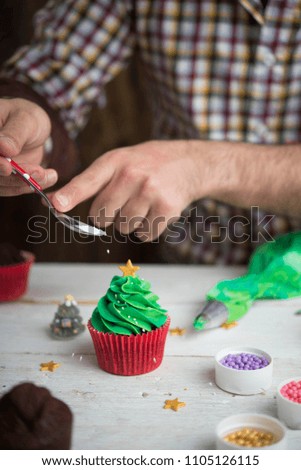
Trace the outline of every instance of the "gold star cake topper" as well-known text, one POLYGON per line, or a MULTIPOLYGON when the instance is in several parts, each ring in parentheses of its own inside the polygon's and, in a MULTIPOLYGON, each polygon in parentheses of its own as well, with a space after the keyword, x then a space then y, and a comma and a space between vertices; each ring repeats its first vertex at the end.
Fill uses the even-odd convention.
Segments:
POLYGON ((173 400, 165 400, 164 410, 165 409, 171 409, 175 411, 177 411, 181 408, 187 405, 186 404, 185 402, 179 402, 177 397, 173 400))
POLYGON ((74 301, 74 297, 72 295, 68 294, 69 295, 65 295, 65 301, 70 301, 70 302, 74 301))
POLYGON ((133 266, 131 260, 128 260, 125 266, 119 266, 119 268, 123 273, 123 277, 128 276, 135 276, 136 271, 137 271, 141 268, 137 266, 133 266))
POLYGON ((48 371, 52 372, 59 367, 60 367, 61 364, 59 363, 53 362, 55 361, 51 361, 47 363, 41 363, 40 366, 40 371, 48 371))

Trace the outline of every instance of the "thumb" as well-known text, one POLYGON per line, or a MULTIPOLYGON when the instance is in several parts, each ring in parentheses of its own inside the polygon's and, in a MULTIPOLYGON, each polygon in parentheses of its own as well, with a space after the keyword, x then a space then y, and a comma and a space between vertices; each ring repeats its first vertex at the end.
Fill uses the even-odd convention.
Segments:
MULTIPOLYGON (((3 124, 0 128, 0 155, 6 157, 10 157, 14 158, 24 150, 30 150, 43 145, 50 132, 50 122, 46 113, 36 105, 25 100, 18 99, 6 100, 1 100, 0 115, 0 119, 3 124)), ((0 159, 0 171, 10 174, 8 163, 4 159, 0 159)))

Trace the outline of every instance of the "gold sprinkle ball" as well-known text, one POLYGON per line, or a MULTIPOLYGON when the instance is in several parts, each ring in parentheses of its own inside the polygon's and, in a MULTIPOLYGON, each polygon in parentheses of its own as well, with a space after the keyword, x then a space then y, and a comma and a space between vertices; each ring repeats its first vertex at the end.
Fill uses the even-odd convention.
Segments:
POLYGON ((245 427, 227 434, 223 438, 225 441, 238 446, 244 447, 255 448, 269 446, 277 441, 273 433, 260 429, 245 427))

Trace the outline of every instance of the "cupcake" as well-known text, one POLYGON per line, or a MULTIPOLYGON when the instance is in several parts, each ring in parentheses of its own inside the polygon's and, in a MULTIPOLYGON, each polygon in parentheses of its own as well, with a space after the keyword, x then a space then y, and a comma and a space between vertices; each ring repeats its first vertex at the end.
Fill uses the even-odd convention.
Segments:
POLYGON ((31 266, 34 261, 34 255, 28 252, 19 250, 9 243, 2 243, 0 246, 0 302, 15 300, 22 296, 27 290, 29 273, 31 266))
POLYGON ((151 292, 149 283, 135 274, 139 267, 133 266, 130 259, 125 266, 119 266, 124 276, 114 276, 107 292, 99 301, 88 323, 88 327, 93 341, 98 363, 101 369, 113 374, 130 376, 147 373, 159 367, 163 358, 165 343, 170 321, 166 311, 158 303, 158 296, 151 292))

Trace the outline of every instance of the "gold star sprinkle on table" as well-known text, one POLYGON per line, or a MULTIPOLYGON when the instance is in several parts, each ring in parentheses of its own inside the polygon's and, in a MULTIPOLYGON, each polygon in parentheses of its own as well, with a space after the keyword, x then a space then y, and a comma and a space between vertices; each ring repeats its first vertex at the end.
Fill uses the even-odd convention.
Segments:
POLYGON ((186 329, 185 328, 181 328, 177 327, 169 330, 170 335, 175 336, 182 336, 186 333, 186 329))
POLYGON ((163 408, 166 409, 172 409, 173 411, 177 411, 181 408, 187 405, 185 404, 187 403, 178 401, 178 398, 177 398, 173 400, 165 400, 165 404, 163 408))
POLYGON ((135 276, 136 271, 137 271, 141 268, 137 266, 133 266, 131 260, 128 260, 125 266, 119 266, 119 268, 123 273, 123 277, 128 276, 135 276))
POLYGON ((56 370, 57 368, 61 366, 61 364, 59 363, 53 362, 55 361, 51 361, 47 363, 41 363, 40 366, 40 371, 48 371, 52 372, 56 370))
POLYGON ((228 329, 230 329, 234 327, 238 326, 238 322, 234 321, 233 322, 227 323, 223 323, 221 326, 221 328, 228 329))

